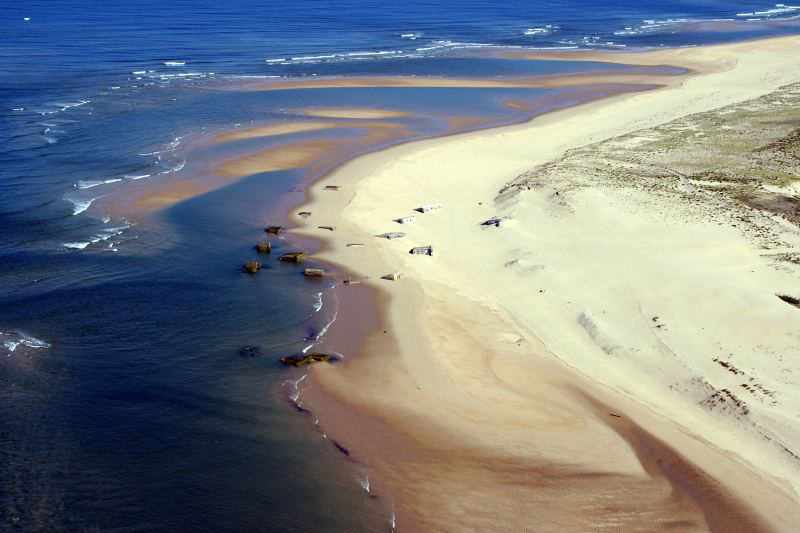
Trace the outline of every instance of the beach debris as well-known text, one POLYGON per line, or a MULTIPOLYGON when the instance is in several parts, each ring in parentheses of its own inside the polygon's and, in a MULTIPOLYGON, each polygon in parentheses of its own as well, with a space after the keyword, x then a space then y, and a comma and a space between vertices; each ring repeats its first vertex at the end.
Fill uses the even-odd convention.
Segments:
POLYGON ((350 247, 362 247, 366 245, 363 243, 349 243, 345 246, 350 247))
POLYGON ((262 267, 262 262, 249 262, 244 264, 242 268, 244 272, 249 273, 256 273, 260 271, 262 267))
POLYGON ((282 226, 269 226, 264 230, 269 234, 276 234, 274 235, 280 234, 282 230, 282 226))
POLYGON ((343 283, 346 285, 356 285, 361 283, 362 282, 358 280, 354 280, 350 278, 348 278, 343 281, 343 283))
POLYGON ((402 277, 402 273, 392 273, 381 276, 381 279, 393 281, 400 279, 402 277))
POLYGON ((240 351, 240 355, 243 357, 258 357, 260 354, 260 347, 256 346, 244 346, 240 351))
POLYGON ((405 237, 407 233, 402 232, 390 232, 379 235, 379 236, 390 240, 405 237))
POLYGON ((300 354, 282 357, 280 360, 283 364, 290 366, 297 367, 319 362, 330 362, 339 358, 335 355, 331 354, 314 352, 309 354, 300 354))
POLYGON ((412 216, 401 217, 393 220, 393 221, 401 224, 405 224, 412 223, 416 221, 416 216, 410 215, 412 216))
POLYGON ((325 271, 321 269, 311 268, 306 268, 304 271, 304 275, 308 277, 324 277, 325 275, 325 271))
POLYGON ((493 216, 481 223, 481 225, 486 226, 492 226, 499 227, 503 221, 509 220, 513 218, 510 214, 506 216, 493 216))
POLYGON ((421 213, 425 213, 436 209, 440 209, 442 206, 438 203, 433 203, 435 204, 430 204, 419 207, 414 210, 417 211, 421 213))
POLYGON ((331 190, 336 191, 340 190, 340 186, 336 185, 327 185, 323 188, 326 190, 331 190))
POLYGON ((419 255, 424 255, 433 256, 433 251, 432 246, 421 246, 412 248, 409 252, 410 254, 419 255))
POLYGON ((267 253, 271 252, 271 243, 269 242, 258 242, 256 245, 256 250, 261 253, 267 253))
POLYGON ((289 252, 281 255, 279 258, 280 261, 283 261, 299 263, 307 256, 307 252, 289 252))
POLYGON ((319 229, 323 229, 331 231, 333 231, 337 228, 334 226, 318 226, 319 229))
POLYGON ((303 211, 302 211, 298 213, 298 217, 299 216, 305 219, 311 216, 311 212, 303 211))

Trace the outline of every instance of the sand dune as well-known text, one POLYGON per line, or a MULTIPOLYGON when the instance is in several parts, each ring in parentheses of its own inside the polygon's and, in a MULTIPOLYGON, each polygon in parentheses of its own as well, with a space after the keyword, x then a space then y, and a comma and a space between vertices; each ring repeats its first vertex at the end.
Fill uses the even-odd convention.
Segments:
MULTIPOLYGON (((616 179, 644 166, 625 159, 626 150, 662 139, 660 127, 685 117, 762 97, 786 84, 800 82, 798 37, 636 55, 643 64, 690 64, 696 73, 660 90, 612 98, 543 116, 528 124, 410 144, 354 160, 314 186, 342 185, 339 195, 312 196, 308 209, 339 227, 320 256, 364 279, 379 299, 381 328, 364 341, 363 354, 341 365, 315 367, 306 397, 329 435, 345 443, 380 495, 390 499, 400 531, 656 531, 792 531, 800 521, 796 377, 800 371, 800 310, 775 297, 776 290, 797 285, 797 269, 790 262, 777 267, 745 226, 773 232, 775 250, 790 254, 798 251, 797 228, 775 211, 746 224, 740 218, 753 207, 707 189, 697 178, 666 171, 627 181, 616 179), (418 216, 402 240, 374 239, 374 235, 397 229, 392 219, 430 202, 441 202, 444 208, 418 216), (433 257, 409 255, 410 246, 434 245, 433 257), (514 215, 499 227, 480 226, 487 217, 514 215), (398 282, 377 280, 388 271, 405 273, 398 282), (776 401, 739 384, 776 391, 776 401), (594 156, 601 149, 617 155, 606 160, 594 156), (344 246, 355 241, 369 243, 360 250, 344 246)), ((329 347, 348 345, 347 326, 332 330, 329 347)), ((319 231, 297 219, 301 234, 321 236, 319 231)), ((698 130, 684 129, 678 137, 689 146, 698 130)), ((346 309, 339 323, 359 317, 346 309)))

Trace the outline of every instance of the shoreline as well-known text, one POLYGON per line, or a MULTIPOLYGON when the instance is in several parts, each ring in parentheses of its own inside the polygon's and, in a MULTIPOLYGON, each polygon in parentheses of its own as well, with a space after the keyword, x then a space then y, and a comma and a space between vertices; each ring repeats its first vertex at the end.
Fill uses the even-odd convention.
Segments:
MULTIPOLYGON (((682 84, 648 92, 641 95, 633 94, 619 95, 599 101, 549 113, 522 124, 460 134, 448 137, 421 141, 416 141, 360 157, 343 165, 325 177, 313 183, 308 189, 308 201, 298 208, 308 208, 316 212, 325 212, 326 204, 320 202, 315 190, 327 184, 343 185, 345 191, 336 194, 352 196, 353 191, 360 192, 362 178, 373 171, 380 170, 381 166, 395 160, 442 146, 448 143, 464 143, 471 139, 492 138, 510 133, 551 126, 560 119, 584 115, 593 111, 616 106, 623 107, 632 99, 657 95, 684 85, 682 84)), ((350 398, 344 391, 355 374, 362 377, 371 376, 389 384, 397 380, 387 375, 387 371, 368 368, 375 363, 375 355, 362 354, 357 357, 351 357, 345 364, 330 368, 316 367, 311 372, 313 379, 309 388, 303 392, 309 396, 312 409, 322 411, 321 418, 324 426, 328 424, 328 420, 346 421, 358 425, 359 412, 364 414, 367 405, 376 402, 381 406, 373 411, 382 412, 383 419, 387 417, 385 402, 364 393, 356 394, 349 390, 350 398), (354 410, 350 417, 334 411, 328 408, 334 400, 340 402, 344 401, 354 410), (350 377, 342 375, 351 373, 350 377)), ((378 334, 373 334, 363 351, 373 351, 377 348, 385 352, 400 352, 409 348, 408 335, 396 334, 395 330, 407 330, 408 326, 398 322, 397 312, 389 308, 398 306, 397 299, 408 299, 396 289, 409 290, 410 281, 407 277, 389 286, 393 282, 386 282, 373 288, 379 302, 377 307, 386 309, 381 313, 382 329, 392 332, 392 341, 388 343, 381 339, 377 341, 373 338, 378 334), (404 346, 393 348, 384 345, 403 341, 404 346)), ((618 393, 610 393, 615 402, 627 403, 625 409, 629 412, 640 411, 634 419, 644 427, 657 428, 659 432, 664 433, 667 424, 672 428, 665 433, 671 433, 670 438, 680 444, 681 451, 694 447, 689 458, 690 462, 696 462, 696 457, 711 453, 722 453, 710 446, 702 445, 684 429, 674 423, 665 424, 660 414, 654 414, 647 409, 641 409, 630 397, 621 398, 618 393)), ((370 244, 374 243, 374 238, 355 227, 353 221, 342 219, 339 225, 340 229, 335 236, 325 236, 326 244, 323 245, 318 258, 354 273, 365 272, 365 266, 354 269, 350 258, 337 245, 348 239, 341 237, 346 233, 341 231, 343 225, 350 236, 358 236, 363 240, 369 237, 371 241, 363 241, 370 244)), ((790 505, 786 498, 786 492, 780 500, 781 490, 775 493, 769 485, 764 486, 760 476, 751 476, 745 467, 742 472, 742 466, 723 453, 720 463, 726 464, 716 466, 716 477, 713 472, 711 476, 719 480, 721 470, 730 479, 739 479, 747 483, 754 483, 761 488, 778 495, 780 505, 785 506, 790 505)), ((750 41, 744 44, 724 45, 713 47, 676 49, 683 55, 688 51, 701 51, 699 55, 708 56, 709 50, 716 51, 752 46, 762 47, 767 43, 774 43, 797 39, 793 37, 782 37, 765 41, 750 41)), ((566 141, 555 151, 560 152, 573 145, 583 145, 601 138, 606 138, 622 134, 636 127, 627 125, 617 125, 617 131, 594 132, 594 135, 586 135, 582 138, 566 141)), ((375 435, 369 438, 349 432, 343 441, 348 443, 348 438, 355 444, 353 448, 359 454, 359 447, 370 449, 369 444, 358 441, 376 440, 375 435)), ((534 159, 519 163, 515 166, 520 172, 553 158, 553 152, 534 159)), ((303 222, 293 215, 292 219, 297 227, 291 232, 306 237, 323 238, 316 232, 302 229, 303 222)), ((341 329, 342 320, 341 316, 323 343, 327 346, 336 342, 338 333, 341 329)), ((766 89, 760 86, 757 90, 750 90, 746 95, 728 96, 728 100, 741 101, 748 97, 763 94, 766 89)), ((389 268, 384 258, 373 256, 368 259, 370 263, 368 268, 389 268)), ((713 73, 723 73, 734 68, 733 64, 738 64, 738 57, 734 60, 730 59, 713 73)), ((391 431, 395 433, 408 434, 410 430, 407 424, 399 424, 395 421, 391 431)), ((404 209, 398 209, 398 213, 384 213, 387 220, 386 232, 394 228, 387 222, 390 217, 403 214, 404 209)), ((403 518, 411 512, 406 507, 399 515, 400 527, 403 528, 403 518)), ((400 489, 396 486, 389 482, 385 492, 392 494, 400 489)), ((366 462, 377 461, 376 457, 367 452, 364 455, 366 462)), ((438 199, 432 198, 420 198, 418 203, 422 204, 438 199)), ((386 471, 377 468, 377 476, 386 475, 386 471)), ((431 355, 430 347, 422 347, 427 356, 431 355)), ((426 341, 415 341, 414 346, 418 348, 426 341)), ((629 457, 621 463, 628 466, 624 468, 630 468, 629 457)), ((350 290, 346 287, 337 287, 337 292, 350 290)), ((654 122, 654 117, 648 116, 644 122, 654 122)), ((771 526, 779 531, 781 526, 773 522, 771 526)), ((368 252, 362 249, 360 255, 362 259, 368 252)), ((705 72, 696 74, 701 77, 710 75, 705 72)), ((601 389, 608 388, 604 385, 592 385, 601 389)), ((382 254, 387 255, 397 252, 388 252, 384 249, 382 254)), ((766 83, 776 84, 778 80, 770 80, 766 83)), ((675 116, 684 116, 686 112, 673 114, 675 116)), ((507 181, 517 174, 505 176, 507 181)), ((412 283, 418 286, 419 281, 415 278, 412 283)), ((570 369, 566 373, 575 373, 576 369, 570 369)), ((706 108, 711 108, 710 103, 705 101, 706 108)), ((411 242, 402 244, 401 248, 405 248, 411 242)), ((332 210, 334 211, 344 206, 340 205, 332 210)), ((381 488, 381 481, 377 481, 377 486, 381 488)), ((352 199, 344 204, 350 206, 352 199)), ((430 276, 431 272, 427 271, 423 274, 430 276)), ((660 55, 668 51, 659 50, 660 55)), ((492 184, 503 186, 503 182, 492 184)), ((392 358, 400 357, 395 353, 392 358)), ((440 278, 436 283, 443 283, 440 278)), ((422 326, 417 322, 417 328, 422 326)), ((563 360, 558 362, 563 366, 563 360)), ((334 429, 331 434, 337 434, 334 429)), ((428 466, 435 469, 435 465, 428 466)), ((719 104, 724 105, 726 100, 719 104)), ((747 493, 747 497, 753 496, 747 493)), ((409 321, 407 316, 404 320, 409 321)), ((431 361, 436 362, 435 358, 431 361)))

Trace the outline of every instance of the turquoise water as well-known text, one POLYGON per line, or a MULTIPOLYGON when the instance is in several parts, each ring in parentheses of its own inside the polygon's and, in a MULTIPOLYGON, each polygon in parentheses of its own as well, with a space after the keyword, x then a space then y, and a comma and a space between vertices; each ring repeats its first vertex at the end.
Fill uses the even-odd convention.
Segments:
MULTIPOLYGON (((795 8, 756 2, 531 2, 520 4, 475 1, 455 9, 447 2, 295 2, 290 5, 262 2, 79 2, 36 2, 0 6, 0 531, 389 531, 390 500, 370 496, 360 487, 358 467, 318 434, 312 415, 294 409, 291 400, 300 373, 281 368, 276 358, 311 346, 332 320, 336 303, 328 284, 308 284, 296 267, 268 259, 260 276, 241 275, 239 265, 256 257, 251 245, 262 237, 264 220, 282 220, 286 209, 303 198, 296 190, 320 173, 301 169, 259 174, 140 219, 130 220, 104 212, 103 203, 138 187, 191 176, 215 151, 196 139, 248 125, 303 119, 296 110, 309 106, 362 106, 410 111, 411 117, 394 119, 408 129, 396 142, 445 134, 448 117, 474 118, 500 125, 588 98, 581 90, 380 88, 245 92, 236 89, 252 82, 301 77, 369 75, 433 75, 501 77, 631 70, 594 63, 531 62, 487 58, 480 53, 505 47, 610 48, 697 44, 796 32, 795 8), (530 102, 533 111, 524 114, 502 104, 508 99, 530 102), (259 357, 242 357, 244 346, 259 346, 259 357)), ((359 128, 343 128, 324 134, 342 142, 341 159, 377 146, 358 145, 359 128)), ((269 141, 315 140, 323 134, 304 133, 269 141)), ((246 151, 265 146, 263 141, 246 141, 231 149, 246 151)), ((275 241, 276 252, 293 248, 292 238, 275 241)))

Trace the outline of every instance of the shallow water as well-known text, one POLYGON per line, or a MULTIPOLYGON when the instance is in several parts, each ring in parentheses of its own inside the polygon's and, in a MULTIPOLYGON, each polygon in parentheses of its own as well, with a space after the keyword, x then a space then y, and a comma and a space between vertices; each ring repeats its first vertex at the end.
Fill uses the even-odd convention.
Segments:
POLYGON ((28 531, 387 531, 391 502, 366 497, 355 466, 316 431, 313 418, 291 407, 292 384, 303 374, 279 367, 277 356, 306 349, 330 322, 335 311, 326 283, 304 279, 297 266, 280 263, 274 257, 294 245, 279 238, 262 274, 250 277, 238 271, 242 262, 258 258, 253 249, 266 222, 283 220, 285 210, 303 198, 298 188, 345 158, 391 143, 449 133, 453 116, 481 125, 518 122, 540 112, 600 95, 569 89, 517 89, 355 88, 245 92, 236 89, 269 76, 361 75, 431 75, 497 77, 606 71, 608 64, 498 60, 474 55, 486 45, 561 47, 652 46, 712 42, 796 31, 791 10, 737 18, 737 13, 768 10, 772 5, 758 2, 579 3, 549 2, 521 6, 492 2, 472 2, 456 11, 447 2, 365 3, 298 2, 281 8, 240 1, 234 3, 129 1, 123 6, 83 1, 32 2, 0 8, 0 292, 0 529, 28 531), (324 167, 257 174, 151 215, 126 220, 105 210, 111 200, 158 183, 214 172, 215 161, 298 139, 310 142, 324 138, 339 141, 333 162, 324 167), (209 146, 214 133, 276 121, 304 120, 297 111, 308 106, 391 108, 412 113, 407 117, 380 120, 404 125, 404 134, 374 142, 359 138, 364 128, 350 127, 209 146), (525 114, 503 104, 507 99, 530 104, 525 114), (259 346, 259 357, 242 357, 244 346, 259 346), (720 18, 734 18, 735 24, 708 22, 720 18), (664 19, 688 19, 661 25, 664 19))

